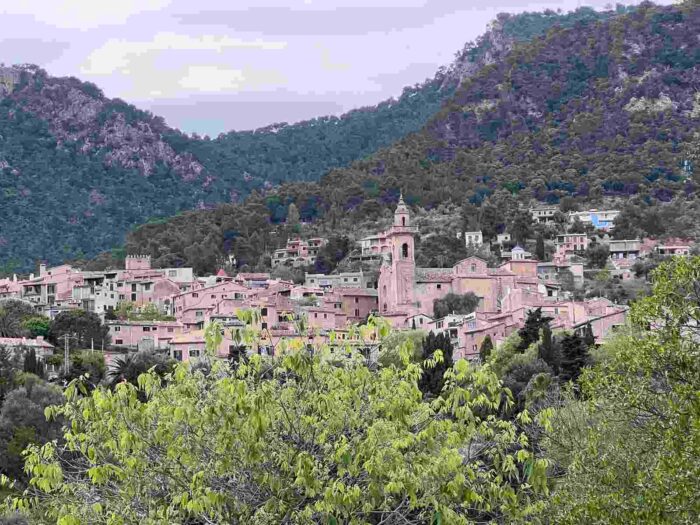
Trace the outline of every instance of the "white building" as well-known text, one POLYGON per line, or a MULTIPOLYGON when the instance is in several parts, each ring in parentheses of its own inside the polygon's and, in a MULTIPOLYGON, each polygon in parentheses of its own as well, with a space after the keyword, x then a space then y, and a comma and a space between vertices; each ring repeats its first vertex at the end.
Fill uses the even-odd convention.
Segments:
POLYGON ((608 230, 612 228, 616 217, 620 214, 620 210, 602 210, 592 209, 586 211, 569 213, 569 222, 574 223, 577 217, 584 225, 591 225, 597 229, 602 230, 608 230))
POLYGON ((557 206, 539 206, 532 208, 529 210, 532 216, 533 221, 537 223, 548 223, 554 221, 554 217, 556 213, 559 209, 557 206))
POLYGON ((476 247, 483 245, 483 235, 481 231, 474 231, 470 232, 464 232, 465 244, 468 248, 470 245, 476 247))

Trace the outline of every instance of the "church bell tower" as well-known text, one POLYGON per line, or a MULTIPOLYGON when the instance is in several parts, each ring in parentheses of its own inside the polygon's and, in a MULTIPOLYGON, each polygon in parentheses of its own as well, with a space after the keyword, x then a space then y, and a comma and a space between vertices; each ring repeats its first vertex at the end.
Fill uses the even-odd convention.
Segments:
POLYGON ((410 225, 410 212, 401 194, 394 216, 393 226, 385 233, 386 240, 390 247, 389 255, 384 261, 380 270, 379 289, 380 312, 405 312, 410 314, 415 308, 414 286, 415 278, 415 263, 414 254, 415 238, 415 228, 410 225))

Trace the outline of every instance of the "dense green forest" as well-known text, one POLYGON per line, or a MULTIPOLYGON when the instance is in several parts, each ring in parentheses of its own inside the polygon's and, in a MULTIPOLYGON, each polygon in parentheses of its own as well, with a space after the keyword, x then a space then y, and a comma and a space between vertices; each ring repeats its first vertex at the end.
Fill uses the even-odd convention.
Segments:
POLYGON ((615 236, 655 235, 698 236, 698 183, 700 98, 697 94, 700 54, 700 8, 689 2, 681 6, 658 7, 645 3, 633 11, 604 20, 583 17, 568 28, 555 26, 544 35, 516 46, 500 60, 485 66, 464 82, 452 97, 422 130, 346 168, 332 170, 317 183, 284 184, 273 191, 253 193, 243 204, 187 214, 160 224, 141 227, 127 235, 127 250, 152 254, 155 260, 191 265, 202 271, 214 271, 217 260, 233 252, 240 266, 258 266, 266 250, 285 241, 284 223, 289 205, 294 203, 309 232, 360 234, 362 225, 376 229, 376 222, 390 214, 402 189, 408 205, 429 210, 450 203, 463 209, 463 224, 455 225, 482 229, 487 239, 505 230, 517 215, 518 208, 538 203, 560 204, 568 209, 602 206, 620 206, 624 212, 615 236))
MULTIPOLYGON (((527 13, 520 15, 501 15, 488 32, 456 54, 455 62, 437 72, 434 78, 405 89, 400 97, 337 117, 324 117, 292 125, 281 123, 248 132, 231 132, 215 138, 189 137, 168 127, 162 119, 117 99, 107 99, 97 86, 71 78, 54 78, 35 66, 0 68, 3 84, 11 88, 0 102, 0 264, 2 273, 31 270, 39 259, 54 263, 91 256, 123 244, 126 232, 135 226, 192 209, 209 208, 222 203, 239 203, 253 190, 268 193, 278 184, 299 181, 316 181, 331 169, 346 167, 421 129, 454 93, 458 83, 491 63, 497 63, 517 42, 527 42, 544 34, 552 27, 564 28, 609 18, 617 13, 581 9, 572 13, 527 13)), ((270 204, 272 222, 285 219, 287 203, 285 196, 279 206, 270 204)), ((319 215, 315 204, 304 204, 304 220, 319 215)), ((296 191, 306 191, 307 186, 301 184, 296 191)))

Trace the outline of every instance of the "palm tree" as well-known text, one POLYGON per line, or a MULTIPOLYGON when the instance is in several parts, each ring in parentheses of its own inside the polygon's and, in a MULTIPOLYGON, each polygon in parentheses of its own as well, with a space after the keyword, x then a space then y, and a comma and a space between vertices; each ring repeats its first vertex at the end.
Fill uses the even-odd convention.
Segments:
POLYGON ((176 361, 163 354, 151 351, 139 351, 139 352, 127 354, 116 359, 114 366, 109 373, 110 379, 109 385, 113 387, 122 382, 126 381, 135 385, 139 376, 154 367, 157 374, 162 377, 167 373, 171 371, 176 361))

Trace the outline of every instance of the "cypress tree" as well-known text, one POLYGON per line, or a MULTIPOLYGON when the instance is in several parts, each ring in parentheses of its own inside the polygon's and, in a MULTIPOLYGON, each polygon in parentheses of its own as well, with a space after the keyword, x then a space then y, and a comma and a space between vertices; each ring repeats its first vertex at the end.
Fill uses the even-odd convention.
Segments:
POLYGON ((545 250, 544 239, 541 233, 537 236, 536 243, 535 254, 537 258, 541 261, 545 261, 545 250))
POLYGON ((493 343, 489 335, 487 335, 482 342, 480 346, 479 353, 480 359, 482 363, 485 363, 487 359, 490 355, 493 349, 493 343))
POLYGON ((584 330, 584 335, 583 337, 586 348, 590 349, 591 347, 595 345, 595 337, 593 333, 592 327, 590 322, 585 325, 584 330))
POLYGON ((523 327, 519 331, 518 333, 521 339, 520 343, 517 348, 518 352, 523 352, 533 343, 539 341, 540 337, 540 330, 553 319, 542 315, 541 307, 534 310, 529 310, 523 327))
POLYGON ((581 371, 588 361, 588 348, 582 338, 576 334, 564 336, 561 341, 562 353, 560 379, 563 381, 576 380, 579 376, 581 371))
POLYGON ((31 348, 24 353, 23 367, 23 371, 29 373, 36 374, 37 370, 37 362, 36 353, 34 349, 35 348, 31 348))
POLYGON ((444 384, 444 374, 447 369, 453 367, 453 347, 448 335, 443 333, 436 335, 431 331, 426 337, 423 342, 422 351, 422 361, 432 358, 436 350, 442 350, 443 362, 437 364, 431 368, 426 367, 419 381, 419 389, 426 395, 438 396, 441 392, 444 384))
POLYGON ((561 356, 561 351, 555 339, 553 338, 551 329, 548 324, 545 324, 542 329, 542 338, 540 343, 538 346, 538 356, 551 367, 555 374, 558 374, 560 366, 561 356))

